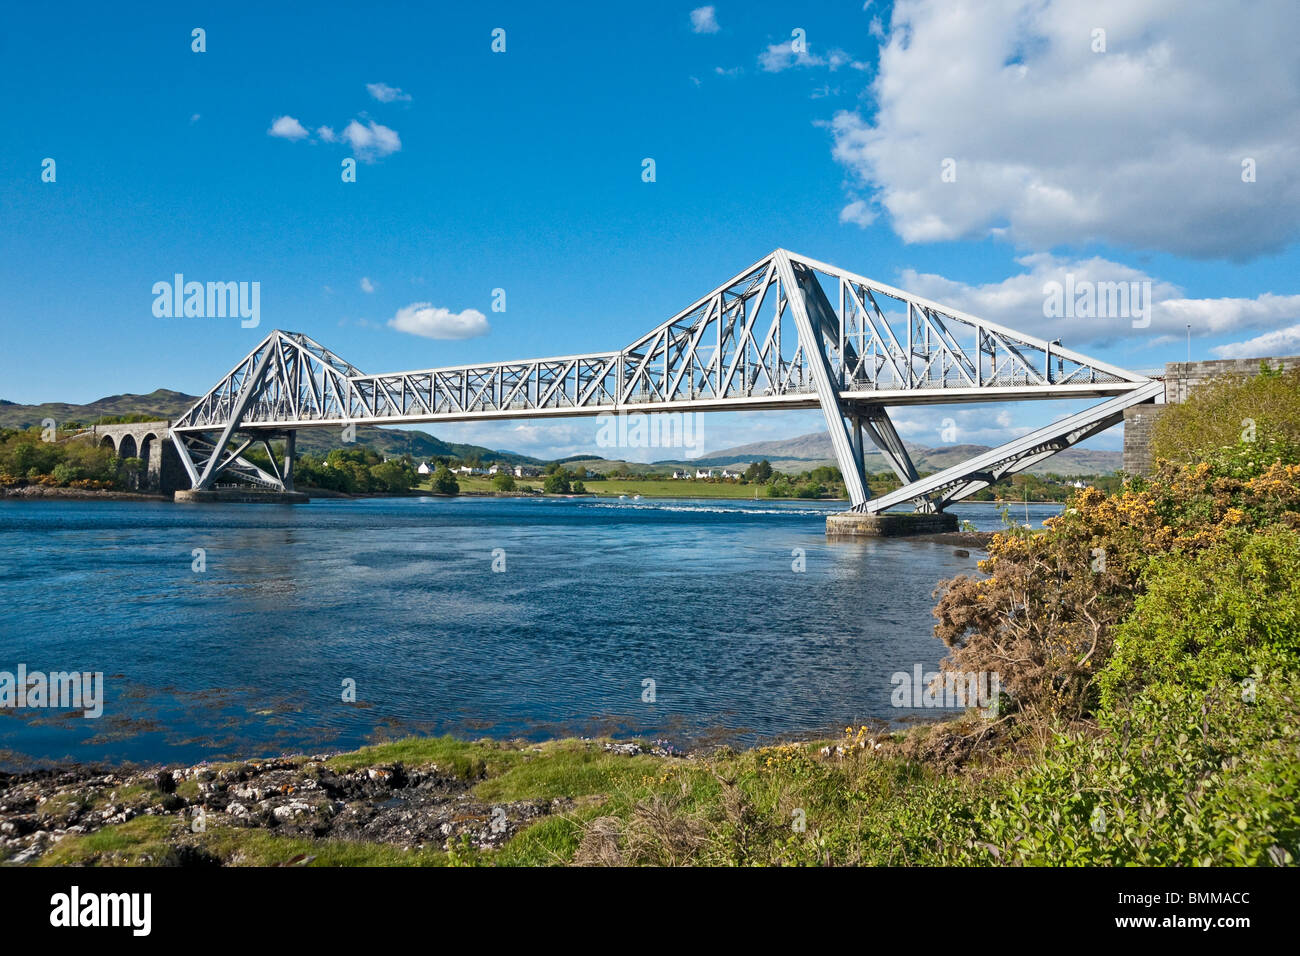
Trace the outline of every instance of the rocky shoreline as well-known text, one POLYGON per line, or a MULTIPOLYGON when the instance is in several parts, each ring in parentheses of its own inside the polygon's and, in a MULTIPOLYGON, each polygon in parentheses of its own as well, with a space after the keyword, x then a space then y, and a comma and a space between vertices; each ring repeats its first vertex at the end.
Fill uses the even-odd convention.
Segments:
POLYGON ((63 487, 34 484, 9 487, 0 487, 0 499, 60 499, 83 500, 161 501, 171 501, 171 495, 152 493, 63 487))
MULTIPOLYGON (((496 848, 537 819, 569 810, 576 801, 564 798, 488 802, 475 797, 472 791, 487 774, 483 763, 427 763, 409 766, 397 761, 355 766, 340 754, 316 754, 174 768, 115 769, 93 766, 74 766, 0 775, 0 864, 35 864, 70 836, 85 835, 147 816, 172 824, 160 858, 141 861, 154 865, 222 865, 241 861, 220 859, 205 847, 204 835, 220 830, 263 831, 280 836, 386 845, 404 851, 496 848)), ((667 747, 605 741, 591 744, 614 756, 685 756, 667 747)), ((311 856, 281 861, 291 865, 309 863, 311 856)))

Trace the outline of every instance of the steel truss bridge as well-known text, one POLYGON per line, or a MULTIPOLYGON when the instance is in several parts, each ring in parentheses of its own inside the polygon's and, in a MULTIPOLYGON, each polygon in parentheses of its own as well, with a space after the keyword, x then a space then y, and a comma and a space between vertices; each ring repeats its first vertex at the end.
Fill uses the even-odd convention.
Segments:
POLYGON ((193 488, 206 490, 222 474, 278 490, 292 489, 294 444, 297 429, 631 413, 734 411, 821 408, 854 511, 876 512, 911 504, 916 511, 933 512, 1121 422, 1125 408, 1163 397, 1163 383, 985 320, 821 262, 777 249, 619 351, 368 375, 305 335, 274 330, 169 429, 193 488), (1080 398, 1103 398, 1102 402, 938 473, 921 479, 886 409, 896 406, 1080 398), (865 481, 864 439, 877 446, 904 485, 873 499, 865 481), (251 446, 285 439, 284 463, 266 471, 242 456, 251 446))

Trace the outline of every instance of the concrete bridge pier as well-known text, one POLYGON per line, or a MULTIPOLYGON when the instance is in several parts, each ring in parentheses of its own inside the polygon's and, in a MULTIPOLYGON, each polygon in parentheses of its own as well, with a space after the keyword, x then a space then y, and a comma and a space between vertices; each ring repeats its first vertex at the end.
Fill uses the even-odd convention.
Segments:
POLYGON ((294 492, 294 461, 296 453, 296 430, 290 430, 285 434, 284 447, 284 458, 281 477, 282 482, 286 491, 294 492))

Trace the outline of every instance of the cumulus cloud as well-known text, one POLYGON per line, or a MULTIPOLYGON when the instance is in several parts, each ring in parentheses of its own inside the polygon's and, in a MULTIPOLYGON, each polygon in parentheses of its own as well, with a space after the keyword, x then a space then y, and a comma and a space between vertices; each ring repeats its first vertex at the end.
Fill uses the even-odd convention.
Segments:
POLYGON ((397 132, 372 120, 363 125, 354 118, 342 132, 342 139, 348 142, 357 153, 359 158, 369 161, 389 155, 401 149, 401 141, 397 132))
POLYGON ((1068 347, 1096 346, 1124 340, 1131 344, 1154 345, 1183 334, 1189 323, 1197 336, 1218 335, 1276 327, 1281 322, 1300 320, 1300 295, 1263 294, 1255 298, 1187 298, 1179 287, 1135 268, 1100 257, 1081 259, 1038 253, 1017 259, 1024 271, 997 282, 970 284, 909 269, 901 271, 898 284, 909 292, 1043 339, 1060 339, 1068 347), (1095 293, 1098 305, 1090 310, 1071 308, 1063 314, 1044 314, 1048 298, 1057 294, 1050 284, 1057 283, 1063 300, 1065 288, 1077 290, 1074 302, 1086 288, 1095 293), (1128 291, 1131 307, 1126 311, 1099 307, 1106 289, 1116 284, 1128 291), (1139 316, 1133 303, 1150 312, 1139 316), (1143 322, 1149 316, 1150 324, 1136 327, 1133 321, 1143 322))
POLYGON ((979 444, 995 446, 1030 432, 1046 423, 1041 418, 1041 409, 1034 409, 1022 403, 1014 403, 1010 405, 986 403, 960 406, 907 406, 890 409, 889 413, 899 434, 906 442, 933 448, 957 444, 979 444))
POLYGON ((1001 236, 1035 248, 1096 240, 1192 256, 1242 259, 1282 248, 1296 237, 1300 220, 1300 178, 1290 174, 1300 163, 1300 74, 1293 68, 1297 18, 1291 4, 1259 4, 1241 17, 1216 4, 1187 4, 1172 0, 897 0, 872 93, 875 113, 842 112, 833 119, 834 157, 858 178, 860 195, 887 212, 897 233, 908 242, 1001 236), (944 159, 956 160, 956 182, 945 182, 940 174, 944 159), (1243 161, 1254 161, 1256 182, 1243 182, 1243 161), (1104 24, 1105 52, 1095 52, 1095 29, 1104 24))
POLYGON ((389 103, 397 101, 411 101, 411 96, 400 89, 388 85, 384 83, 368 83, 365 88, 373 98, 382 103, 389 103))
POLYGON ((1300 324, 1266 333, 1246 341, 1214 347, 1212 350, 1219 358, 1228 359, 1300 354, 1300 324))
POLYGON ((877 214, 866 202, 859 200, 850 203, 841 210, 839 217, 841 223, 853 223, 863 227, 869 226, 877 218, 877 214))
MULTIPOLYGON (((316 129, 314 142, 318 140, 325 143, 348 143, 363 162, 371 162, 399 151, 402 145, 399 134, 393 129, 365 118, 363 113, 364 122, 354 118, 339 134, 333 127, 321 125, 316 129)), ((267 134, 293 141, 307 140, 312 136, 297 118, 285 115, 274 120, 267 134)))
POLYGON ((268 134, 274 137, 297 141, 305 138, 310 134, 295 117, 284 115, 273 120, 271 126, 268 130, 268 134))
POLYGON ((466 339, 485 335, 491 330, 485 314, 473 309, 466 309, 458 313, 442 307, 434 307, 429 302, 417 302, 401 308, 389 322, 389 326, 400 331, 432 339, 466 339))
POLYGON ((690 16, 692 31, 697 34, 708 34, 717 33, 720 28, 716 19, 716 11, 714 6, 710 5, 691 10, 690 16))
POLYGON ((375 287, 372 282, 368 277, 362 277, 360 281, 360 287, 364 293, 372 293, 375 291, 375 287))

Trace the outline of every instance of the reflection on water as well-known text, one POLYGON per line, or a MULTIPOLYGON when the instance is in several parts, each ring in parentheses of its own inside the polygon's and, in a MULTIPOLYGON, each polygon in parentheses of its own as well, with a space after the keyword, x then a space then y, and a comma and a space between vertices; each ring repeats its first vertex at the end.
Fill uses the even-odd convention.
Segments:
MULTIPOLYGON (((577 733, 653 736, 687 745, 709 739, 751 740, 829 731, 869 717, 898 718, 889 704, 892 672, 936 665, 943 647, 932 635, 932 589, 943 578, 974 571, 979 552, 961 557, 952 546, 906 540, 826 541, 823 519, 843 504, 762 501, 415 498, 317 502, 304 506, 186 506, 141 502, 0 502, 0 669, 103 671, 107 701, 99 721, 50 710, 0 710, 0 767, 35 759, 186 761, 239 754, 350 748, 378 737, 422 732, 538 738, 577 733), (357 702, 342 701, 343 681, 356 681, 357 702), (205 572, 190 569, 196 547, 206 552, 205 572), (655 702, 641 700, 646 679, 655 681, 655 702), (496 550, 504 551, 505 572, 491 571, 496 550), (791 570, 801 548, 806 572, 791 570)), ((984 530, 1002 527, 996 507, 972 503, 952 509, 984 530)), ((1060 507, 1029 505, 1035 525, 1060 507)))

